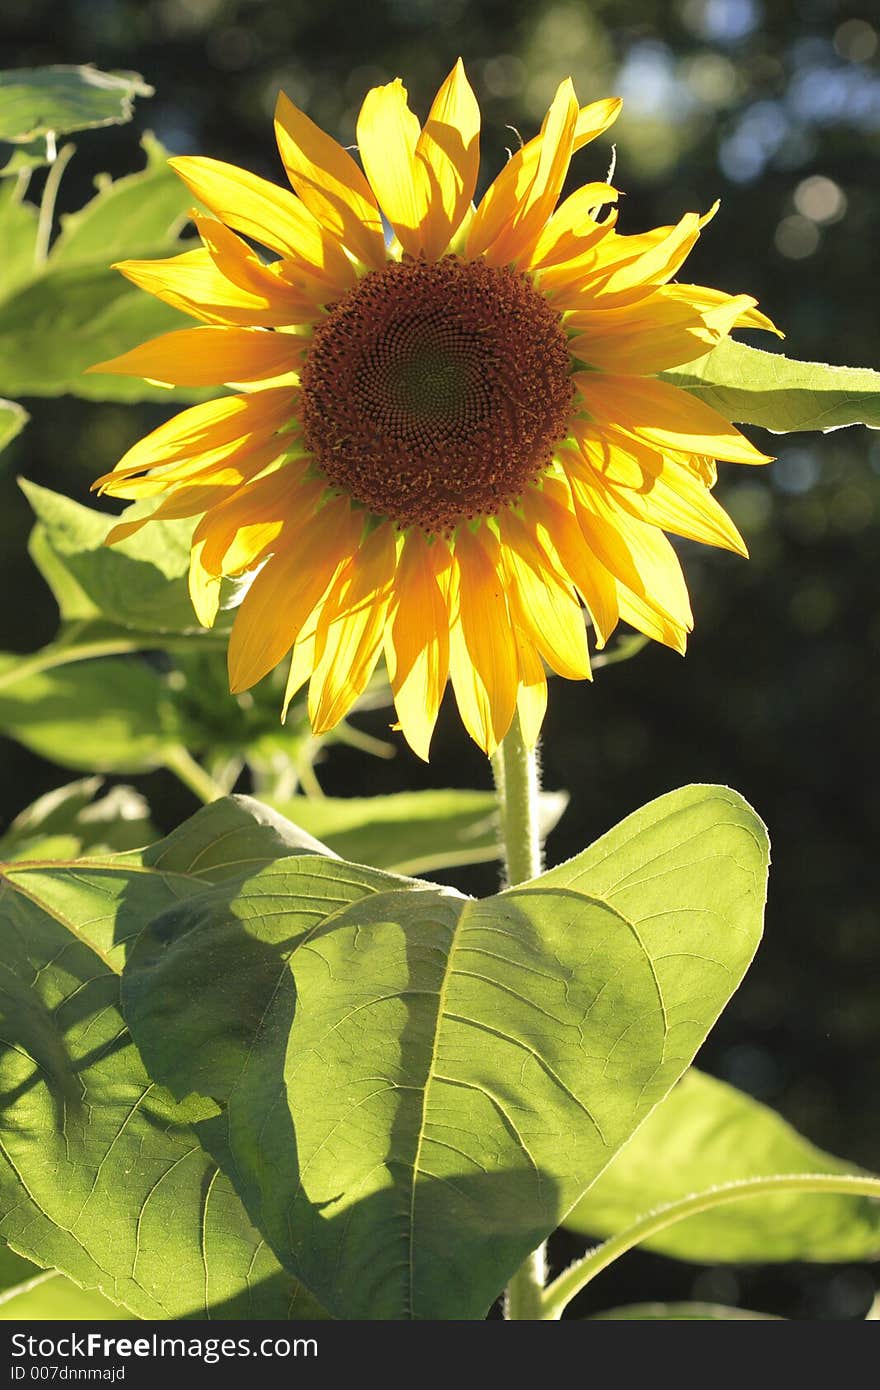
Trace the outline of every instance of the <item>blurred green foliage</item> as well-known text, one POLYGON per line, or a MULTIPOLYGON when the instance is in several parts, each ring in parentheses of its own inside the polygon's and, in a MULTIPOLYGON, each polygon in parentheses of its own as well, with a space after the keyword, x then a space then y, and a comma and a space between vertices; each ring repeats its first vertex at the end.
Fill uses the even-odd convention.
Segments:
MULTIPOLYGON (((99 174, 127 175, 139 162, 137 134, 149 129, 170 151, 207 153, 280 178, 269 118, 279 86, 347 144, 366 88, 400 73, 421 112, 458 53, 463 54, 484 110, 484 179, 505 159, 505 147, 535 129, 558 79, 571 73, 582 101, 618 91, 626 106, 615 134, 622 231, 641 230, 722 198, 722 209, 688 262, 688 279, 755 294, 785 332, 790 356, 868 366, 877 363, 876 157, 880 140, 880 25, 864 0, 802 0, 786 6, 759 0, 681 0, 662 8, 643 0, 511 0, 379 0, 371 7, 278 0, 13 0, 0 17, 0 68, 84 62, 142 72, 157 94, 138 105, 134 124, 81 133, 57 194, 59 211, 73 214, 91 198, 99 174)), ((570 790, 571 807, 549 842, 552 862, 573 853, 636 806, 686 781, 728 781, 758 807, 771 829, 775 852, 767 933, 758 960, 701 1055, 704 1067, 776 1107, 811 1139, 876 1169, 880 1160, 880 1116, 864 1104, 880 1083, 876 986, 878 959, 875 858, 880 816, 875 780, 880 632, 876 563, 880 501, 880 441, 864 430, 780 438, 754 430, 751 436, 778 460, 760 472, 721 465, 718 492, 750 543, 750 562, 681 545, 697 621, 687 660, 655 647, 597 674, 592 688, 554 681, 544 741, 545 781, 570 790)), ((58 611, 26 551, 32 514, 14 481, 15 472, 85 503, 91 479, 169 412, 169 405, 34 399, 21 392, 32 421, 3 454, 0 478, 0 649, 27 652, 55 637, 58 611)), ((806 1318, 862 1316, 872 1296, 865 1271, 701 1272, 644 1255, 607 1278, 585 1309, 644 1296, 746 1303, 806 1318)), ((396 742, 397 757, 380 761, 342 744, 316 770, 326 792, 367 793, 488 784, 487 768, 446 706, 427 769, 404 751, 381 706, 356 717, 366 735, 396 742)), ((36 753, 3 741, 2 824, 70 777, 36 753)), ((194 808, 192 798, 165 770, 134 777, 160 827, 167 830, 194 808)), ((180 663, 181 679, 204 717, 224 699, 221 655, 206 652, 180 663)), ((264 721, 266 768, 279 733, 270 690, 240 717, 264 721)), ((443 875, 470 892, 492 893, 496 871, 486 866, 443 875)), ((605 176, 608 146, 580 155, 573 179, 605 176)), ((0 270, 0 301, 11 295, 15 261, 7 255, 0 270)), ((36 167, 27 199, 38 199, 47 173, 36 167)), ((216 755, 235 773, 236 739, 216 755)), ((17 158, 38 165, 41 152, 20 145, 17 158)), ((17 153, 0 147, 0 170, 17 153)))

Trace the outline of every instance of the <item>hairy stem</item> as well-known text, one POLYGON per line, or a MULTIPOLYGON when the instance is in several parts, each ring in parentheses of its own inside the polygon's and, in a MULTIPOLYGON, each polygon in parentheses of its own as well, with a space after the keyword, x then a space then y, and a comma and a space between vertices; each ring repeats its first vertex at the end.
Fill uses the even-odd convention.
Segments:
MULTIPOLYGON (((512 887, 537 876, 541 869, 541 844, 539 824, 539 771, 536 751, 526 747, 519 722, 516 718, 492 760, 498 798, 506 884, 512 887)), ((505 1301, 505 1317, 510 1320, 535 1320, 544 1318, 544 1287, 546 1279, 546 1247, 542 1245, 523 1262, 508 1284, 505 1301)))

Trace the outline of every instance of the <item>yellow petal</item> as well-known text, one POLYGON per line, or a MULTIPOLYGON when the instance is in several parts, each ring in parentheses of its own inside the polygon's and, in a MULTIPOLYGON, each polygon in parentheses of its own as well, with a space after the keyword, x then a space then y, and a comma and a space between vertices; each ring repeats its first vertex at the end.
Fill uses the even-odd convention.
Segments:
POLYGON ((436 259, 443 255, 471 204, 477 180, 479 159, 480 111, 460 58, 440 89, 416 145, 415 158, 424 165, 428 204, 424 217, 421 250, 428 259, 436 259))
POLYGON ((748 553, 744 540, 733 522, 712 496, 706 485, 693 471, 658 452, 645 450, 633 440, 629 461, 640 475, 638 483, 619 478, 619 462, 627 456, 621 448, 600 443, 587 447, 580 463, 582 475, 589 486, 606 487, 617 503, 639 519, 673 533, 703 543, 727 549, 747 557, 748 553))
POLYGON ((599 208, 607 204, 616 202, 619 196, 617 190, 605 183, 590 183, 579 188, 566 199, 553 214, 540 234, 528 260, 528 267, 535 270, 582 257, 609 233, 613 224, 596 222, 594 215, 599 208))
POLYGON ((315 664, 316 622, 314 613, 306 628, 295 641, 292 651, 288 675, 282 706, 281 722, 285 723, 290 703, 312 674, 315 664))
MULTIPOLYGON (((513 154, 481 200, 468 233, 467 254, 471 259, 484 253, 514 216, 521 199, 533 182, 543 152, 543 132, 513 154)), ((571 149, 576 151, 607 129, 618 116, 621 106, 620 100, 615 98, 592 103, 577 113, 571 149)))
POLYGON ((571 80, 567 79, 559 87, 542 126, 539 154, 530 183, 523 190, 511 215, 485 252, 486 258, 496 264, 514 263, 532 248, 553 210, 560 195, 573 151, 578 108, 571 80))
POLYGON ((287 436, 272 436, 257 442, 250 438, 242 439, 231 451, 228 445, 186 458, 181 462, 163 464, 143 476, 112 472, 98 479, 94 485, 114 496, 139 500, 174 491, 182 486, 211 484, 223 489, 237 486, 255 476, 286 451, 287 436))
POLYGON ((547 700, 547 682, 545 670, 539 656, 531 645, 524 637, 521 631, 517 629, 514 634, 516 643, 520 680, 517 696, 517 711, 524 742, 527 748, 533 748, 537 742, 546 712, 547 700))
POLYGON ((611 574, 653 609, 670 619, 675 625, 691 630, 693 622, 688 593, 678 558, 671 544, 661 531, 638 520, 617 506, 606 489, 585 486, 579 477, 571 477, 571 491, 581 529, 588 544, 611 574))
POLYGON ((346 499, 339 497, 330 500, 286 545, 285 549, 270 558, 256 576, 237 614, 230 638, 228 657, 230 688, 233 693, 249 688, 275 667, 290 649, 339 568, 350 556, 357 542, 362 523, 353 513, 346 499))
POLYGON ((641 597, 633 593, 622 584, 618 584, 618 601, 621 619, 650 638, 658 641, 683 655, 686 651, 687 639, 687 630, 671 621, 668 617, 659 613, 641 597))
POLYGON ((681 297, 669 297, 664 286, 655 293, 621 310, 597 310, 572 314, 565 325, 579 330, 568 346, 572 356, 604 371, 637 375, 652 374, 692 361, 710 351, 728 334, 755 301, 749 296, 726 296, 714 306, 699 307, 681 297))
POLYGON ((457 614, 450 636, 450 673, 458 707, 465 727, 481 748, 491 756, 508 730, 514 714, 519 683, 515 642, 498 566, 498 543, 484 527, 475 535, 466 524, 455 537, 455 555, 458 573, 457 596, 457 614))
POLYGON ((521 500, 526 523, 561 574, 573 582, 588 610, 595 629, 597 647, 604 647, 618 620, 616 593, 613 579, 585 541, 575 514, 569 489, 561 480, 545 477, 541 489, 528 489, 521 500))
POLYGON ((587 679, 591 673, 583 614, 571 587, 559 582, 532 534, 521 519, 509 510, 499 517, 501 536, 501 559, 512 619, 553 669, 569 679, 587 679))
POLYGON ((367 177, 379 204, 398 237, 404 250, 415 257, 422 248, 422 224, 429 205, 429 192, 426 165, 415 157, 421 131, 419 122, 408 106, 406 89, 399 78, 391 83, 371 89, 364 98, 357 124, 357 140, 361 158, 367 177))
POLYGON ((205 541, 201 563, 210 573, 234 575, 251 568, 268 553, 285 525, 289 523, 298 531, 315 512, 324 488, 322 480, 303 480, 305 464, 286 464, 270 474, 245 485, 207 512, 194 532, 193 543, 205 541))
POLYGON ((672 278, 684 262, 695 244, 706 218, 694 213, 687 213, 674 228, 662 229, 663 235, 643 234, 642 239, 645 249, 633 256, 631 252, 639 242, 637 238, 620 239, 631 243, 625 259, 618 259, 613 238, 607 238, 598 245, 595 267, 579 287, 560 300, 567 309, 608 309, 636 302, 672 278))
POLYGON ((240 443, 250 440, 261 443, 289 420, 295 407, 294 393, 288 388, 272 388, 250 394, 232 395, 199 404, 180 413, 134 444, 105 479, 100 480, 102 490, 113 491, 112 484, 114 477, 181 460, 190 460, 210 452, 220 458, 224 450, 230 454, 240 443))
POLYGON ((283 258, 266 265, 245 241, 223 223, 192 210, 190 216, 218 273, 248 295, 256 298, 263 307, 257 322, 264 327, 314 324, 322 315, 321 305, 327 300, 327 287, 317 272, 312 274, 299 262, 293 263, 283 258))
POLYGON ((173 520, 189 518, 204 513, 227 499, 231 491, 242 483, 241 475, 233 475, 235 480, 224 484, 214 482, 179 486, 172 490, 169 495, 152 513, 134 520, 124 521, 114 526, 105 538, 105 545, 112 545, 133 535, 150 522, 158 520, 173 520))
MULTIPOLYGON (((730 298, 725 292, 705 286, 680 283, 676 282, 663 287, 661 293, 671 299, 680 299, 703 308, 712 308, 726 301, 730 298)), ((736 321, 736 326, 754 328, 771 332, 783 339, 785 335, 769 318, 755 307, 752 299, 751 306, 744 309, 736 321)))
POLYGON ((268 298, 243 289, 222 274, 208 250, 201 248, 174 257, 149 261, 132 260, 116 263, 114 267, 134 284, 185 313, 209 323, 251 326, 269 326, 297 321, 286 304, 274 312, 268 298))
POLYGON ((446 541, 438 537, 430 545, 420 530, 414 528, 406 534, 399 559, 394 585, 391 620, 386 630, 385 653, 397 713, 404 736, 417 755, 427 762, 430 742, 448 676, 449 656, 449 611, 444 588, 438 576, 448 574, 452 562, 446 541))
POLYGON ((383 524, 373 530, 332 584, 318 619, 316 641, 316 662, 309 689, 309 714, 314 732, 319 735, 334 727, 347 713, 365 689, 375 667, 381 650, 396 558, 394 534, 391 524, 383 524))
POLYGON ((770 461, 719 413, 694 396, 668 383, 652 378, 621 376, 602 373, 576 373, 574 379, 590 414, 600 425, 606 421, 653 444, 738 463, 761 464, 770 461))
POLYGON ((234 382, 252 381, 275 377, 298 369, 307 346, 305 340, 289 334, 269 333, 257 329, 225 327, 204 327, 177 331, 152 340, 120 356, 91 366, 88 371, 137 376, 177 386, 203 386, 234 382))
POLYGON ((304 262, 332 288, 341 291, 355 284, 355 271, 336 238, 324 229, 301 200, 287 190, 235 166, 214 159, 187 156, 170 159, 169 163, 198 199, 225 224, 286 257, 304 262))
POLYGON ((201 564, 201 555, 204 543, 193 544, 190 556, 188 583, 190 598, 199 622, 203 627, 210 629, 213 625, 219 608, 220 594, 220 577, 209 573, 201 564))
POLYGON ((308 209, 321 224, 368 266, 378 269, 386 259, 384 236, 381 219, 373 194, 362 172, 349 153, 298 109, 284 93, 279 93, 275 114, 275 129, 280 154, 293 187, 308 209))

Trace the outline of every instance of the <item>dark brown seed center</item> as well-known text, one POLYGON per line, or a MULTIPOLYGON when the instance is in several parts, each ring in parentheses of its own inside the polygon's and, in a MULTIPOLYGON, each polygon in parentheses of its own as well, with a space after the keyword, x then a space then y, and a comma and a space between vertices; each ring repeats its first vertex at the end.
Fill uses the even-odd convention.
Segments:
POLYGON ((467 518, 493 514, 517 497, 550 464, 555 447, 566 433, 573 392, 567 343, 559 317, 523 273, 450 256, 434 263, 408 259, 371 273, 333 307, 317 329, 302 374, 301 414, 306 443, 327 478, 376 514, 431 531, 448 531, 467 518))

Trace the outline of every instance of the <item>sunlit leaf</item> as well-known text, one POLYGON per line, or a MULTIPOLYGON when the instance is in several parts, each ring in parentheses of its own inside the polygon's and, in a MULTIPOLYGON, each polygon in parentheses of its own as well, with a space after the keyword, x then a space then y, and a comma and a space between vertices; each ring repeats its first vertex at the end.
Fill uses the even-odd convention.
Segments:
POLYGON ((35 1270, 31 1277, 18 1286, 4 1290, 0 1297, 0 1320, 21 1321, 42 1321, 49 1320, 76 1321, 131 1320, 132 1314, 113 1303, 95 1290, 86 1291, 57 1271, 49 1270, 43 1271, 35 1270))
POLYGON ((40 539, 31 553, 58 598, 64 618, 98 614, 121 627, 154 632, 182 632, 199 630, 186 585, 193 522, 156 522, 119 544, 105 546, 104 539, 118 518, 91 508, 25 480, 21 484, 39 522, 40 539))
MULTIPOLYGON (((861 1170, 816 1148, 770 1109, 732 1087, 691 1069, 601 1176, 566 1220, 568 1228, 596 1237, 620 1232, 651 1210, 717 1184, 777 1174, 817 1173, 852 1174, 861 1170)), ((792 1193, 746 1198, 677 1223, 645 1242, 646 1248, 694 1262, 811 1260, 844 1261, 880 1256, 880 1204, 865 1196, 792 1193)))
POLYGON ((100 795, 105 783, 101 777, 93 776, 57 788, 40 797, 16 816, 0 841, 0 861, 46 858, 77 858, 86 854, 120 852, 148 844, 156 838, 146 801, 134 788, 122 785, 113 787, 100 795))
POLYGON ((141 1317, 284 1318, 324 1316, 312 1299, 281 1269, 250 1222, 226 1177, 201 1148, 191 1123, 209 1123, 214 1148, 222 1149, 225 1124, 214 1103, 192 1098, 179 1105, 147 1076, 118 1011, 119 971, 127 943, 147 919, 229 871, 231 860, 243 875, 284 851, 302 853, 302 839, 262 808, 227 802, 219 818, 212 807, 150 851, 71 865, 6 865, 0 889, 3 959, 1 1085, 5 1099, 4 1143, 0 1160, 0 1235, 18 1253, 42 1266, 58 1268, 88 1290, 95 1289, 141 1317))
POLYGON ((18 286, 27 282, 35 273, 35 249, 38 209, 23 199, 23 189, 15 179, 0 183, 0 244, 3 248, 3 273, 0 282, 0 304, 14 293, 18 286))
POLYGON ((47 259, 37 253, 37 209, 24 200, 17 180, 0 182, 0 239, 4 246, 4 268, 0 286, 0 392, 10 395, 54 396, 66 392, 91 399, 127 401, 150 399, 169 403, 203 399, 212 392, 183 388, 171 390, 124 376, 84 373, 95 362, 119 355, 145 340, 193 323, 189 317, 140 290, 110 266, 119 259, 165 257, 187 248, 177 237, 193 201, 190 192, 168 166, 165 151, 149 134, 143 139, 147 167, 115 182, 100 177, 96 196, 78 211, 65 216, 47 259))
POLYGON ((880 429, 880 373, 866 368, 851 368, 796 361, 728 339, 702 358, 662 375, 706 402, 731 421, 761 426, 775 433, 816 430, 826 432, 857 423, 880 429))
MULTIPOLYGON (((364 798, 302 797, 272 804, 288 818, 304 828, 346 860, 416 876, 450 866, 491 861, 501 855, 496 797, 492 791, 433 790, 364 798)), ((542 797, 542 834, 547 835, 563 813, 568 797, 563 793, 544 793, 542 797)))
POLYGON ((50 252, 49 263, 50 268, 92 263, 106 264, 124 257, 166 254, 185 220, 193 197, 167 164, 167 152, 152 135, 146 134, 142 141, 147 163, 143 170, 113 181, 106 174, 97 180, 98 194, 82 208, 61 218, 61 230, 50 252))
POLYGON ((153 90, 136 72, 103 72, 91 66, 58 65, 38 68, 18 68, 0 72, 0 139, 7 141, 28 141, 51 132, 57 135, 82 129, 122 123, 131 119, 135 97, 153 96, 153 90))
POLYGON ((477 903, 446 889, 319 856, 288 857, 172 906, 139 936, 124 972, 125 1015, 152 1076, 181 1098, 196 1091, 225 1105, 230 1153, 222 1156, 254 1220, 280 1258, 335 1315, 351 1318, 481 1318, 521 1260, 546 1236, 683 1072, 747 967, 760 933, 768 858, 764 826, 738 796, 724 788, 693 787, 665 796, 628 819, 582 855, 531 883, 477 903))
POLYGON ((32 141, 25 143, 0 142, 0 178, 17 175, 25 171, 44 166, 51 162, 46 138, 37 138, 32 141))
POLYGON ((27 413, 22 406, 14 402, 6 400, 0 400, 0 452, 4 449, 23 429, 29 418, 27 413))
POLYGON ((104 772, 141 772, 163 764, 165 751, 179 744, 183 733, 158 671, 139 658, 111 657, 27 673, 27 658, 0 653, 0 732, 63 767, 104 772))

